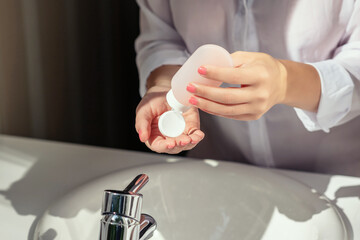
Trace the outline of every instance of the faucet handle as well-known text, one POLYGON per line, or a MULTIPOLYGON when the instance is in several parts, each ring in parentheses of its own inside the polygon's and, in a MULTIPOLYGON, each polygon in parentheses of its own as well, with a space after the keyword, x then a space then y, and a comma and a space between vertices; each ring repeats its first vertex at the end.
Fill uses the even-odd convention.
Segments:
POLYGON ((135 194, 143 188, 145 184, 149 181, 149 177, 145 174, 139 174, 138 176, 134 178, 132 182, 123 190, 124 192, 135 193, 135 194))

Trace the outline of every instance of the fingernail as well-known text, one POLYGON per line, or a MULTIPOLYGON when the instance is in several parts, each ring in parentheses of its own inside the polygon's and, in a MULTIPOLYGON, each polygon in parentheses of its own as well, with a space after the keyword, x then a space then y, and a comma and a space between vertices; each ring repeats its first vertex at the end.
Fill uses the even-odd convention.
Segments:
POLYGON ((208 70, 204 67, 202 66, 198 68, 198 73, 202 75, 206 75, 207 71, 208 70))
POLYGON ((172 145, 170 143, 167 147, 168 149, 172 149, 176 146, 174 145, 172 145))
POLYGON ((189 143, 185 142, 180 142, 181 147, 182 146, 185 146, 189 143))
POLYGON ((194 85, 190 84, 188 84, 186 88, 186 90, 192 93, 195 93, 196 91, 196 87, 194 85))
POLYGON ((144 142, 143 141, 142 136, 142 131, 140 129, 138 133, 140 141, 144 142))
POLYGON ((198 101, 195 97, 194 97, 193 96, 189 98, 189 103, 193 105, 197 105, 198 101))

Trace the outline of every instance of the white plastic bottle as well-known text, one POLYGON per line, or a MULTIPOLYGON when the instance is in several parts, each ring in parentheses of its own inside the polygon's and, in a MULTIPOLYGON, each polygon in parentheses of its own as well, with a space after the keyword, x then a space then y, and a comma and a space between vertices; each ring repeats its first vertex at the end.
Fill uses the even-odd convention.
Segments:
POLYGON ((189 83, 194 82, 214 86, 220 86, 222 82, 206 79, 198 73, 198 67, 205 65, 210 65, 224 67, 232 67, 233 65, 232 59, 229 52, 219 46, 211 44, 207 44, 200 47, 195 51, 173 77, 171 83, 171 89, 167 94, 166 99, 172 110, 166 112, 161 115, 159 119, 158 126, 160 131, 164 136, 171 137, 176 137, 180 135, 184 132, 186 125, 182 113, 188 110, 191 105, 188 101, 191 95, 186 89, 189 83))

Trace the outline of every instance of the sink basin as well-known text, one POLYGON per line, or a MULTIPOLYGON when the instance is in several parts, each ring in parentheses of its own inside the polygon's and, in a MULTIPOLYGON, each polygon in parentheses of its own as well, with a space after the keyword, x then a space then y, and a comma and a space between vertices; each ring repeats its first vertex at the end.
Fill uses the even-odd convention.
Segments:
POLYGON ((149 175, 150 181, 141 191, 143 195, 143 212, 153 216, 158 223, 158 227, 152 239, 157 240, 201 239, 212 240, 224 239, 275 240, 313 240, 320 239, 337 240, 348 239, 346 227, 336 206, 332 205, 325 197, 319 194, 314 190, 296 181, 271 170, 240 164, 210 160, 198 161, 181 160, 176 162, 145 166, 140 168, 123 170, 95 180, 77 188, 57 201, 47 210, 39 221, 35 231, 35 239, 98 239, 100 226, 100 212, 103 190, 108 189, 117 189, 121 190, 127 186, 136 175, 143 173, 149 175))

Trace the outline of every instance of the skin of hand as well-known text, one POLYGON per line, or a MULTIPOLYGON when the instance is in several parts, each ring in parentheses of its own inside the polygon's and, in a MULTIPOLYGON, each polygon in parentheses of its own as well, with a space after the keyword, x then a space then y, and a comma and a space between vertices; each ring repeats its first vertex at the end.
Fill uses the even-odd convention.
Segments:
POLYGON ((175 154, 183 151, 192 149, 204 138, 204 134, 200 129, 200 122, 199 113, 197 108, 191 108, 183 114, 186 123, 186 127, 184 133, 178 137, 174 138, 165 137, 160 132, 158 128, 158 118, 165 112, 171 110, 171 107, 167 104, 166 97, 167 92, 171 89, 171 78, 179 68, 179 66, 162 66, 152 72, 148 80, 147 85, 148 90, 137 107, 136 112, 135 128, 139 135, 140 140, 145 143, 147 147, 156 152, 161 153, 175 154))
POLYGON ((249 120, 257 120, 273 106, 276 104, 284 104, 310 111, 316 112, 319 104, 321 93, 321 89, 320 78, 315 68, 311 65, 285 60, 278 60, 265 53, 249 52, 236 52, 231 55, 234 63, 234 67, 201 66, 197 71, 204 77, 222 82, 241 85, 241 87, 235 87, 225 88, 209 86, 197 83, 191 83, 187 86, 187 90, 193 94, 189 100, 191 104, 206 112, 223 117, 246 121, 249 120))

